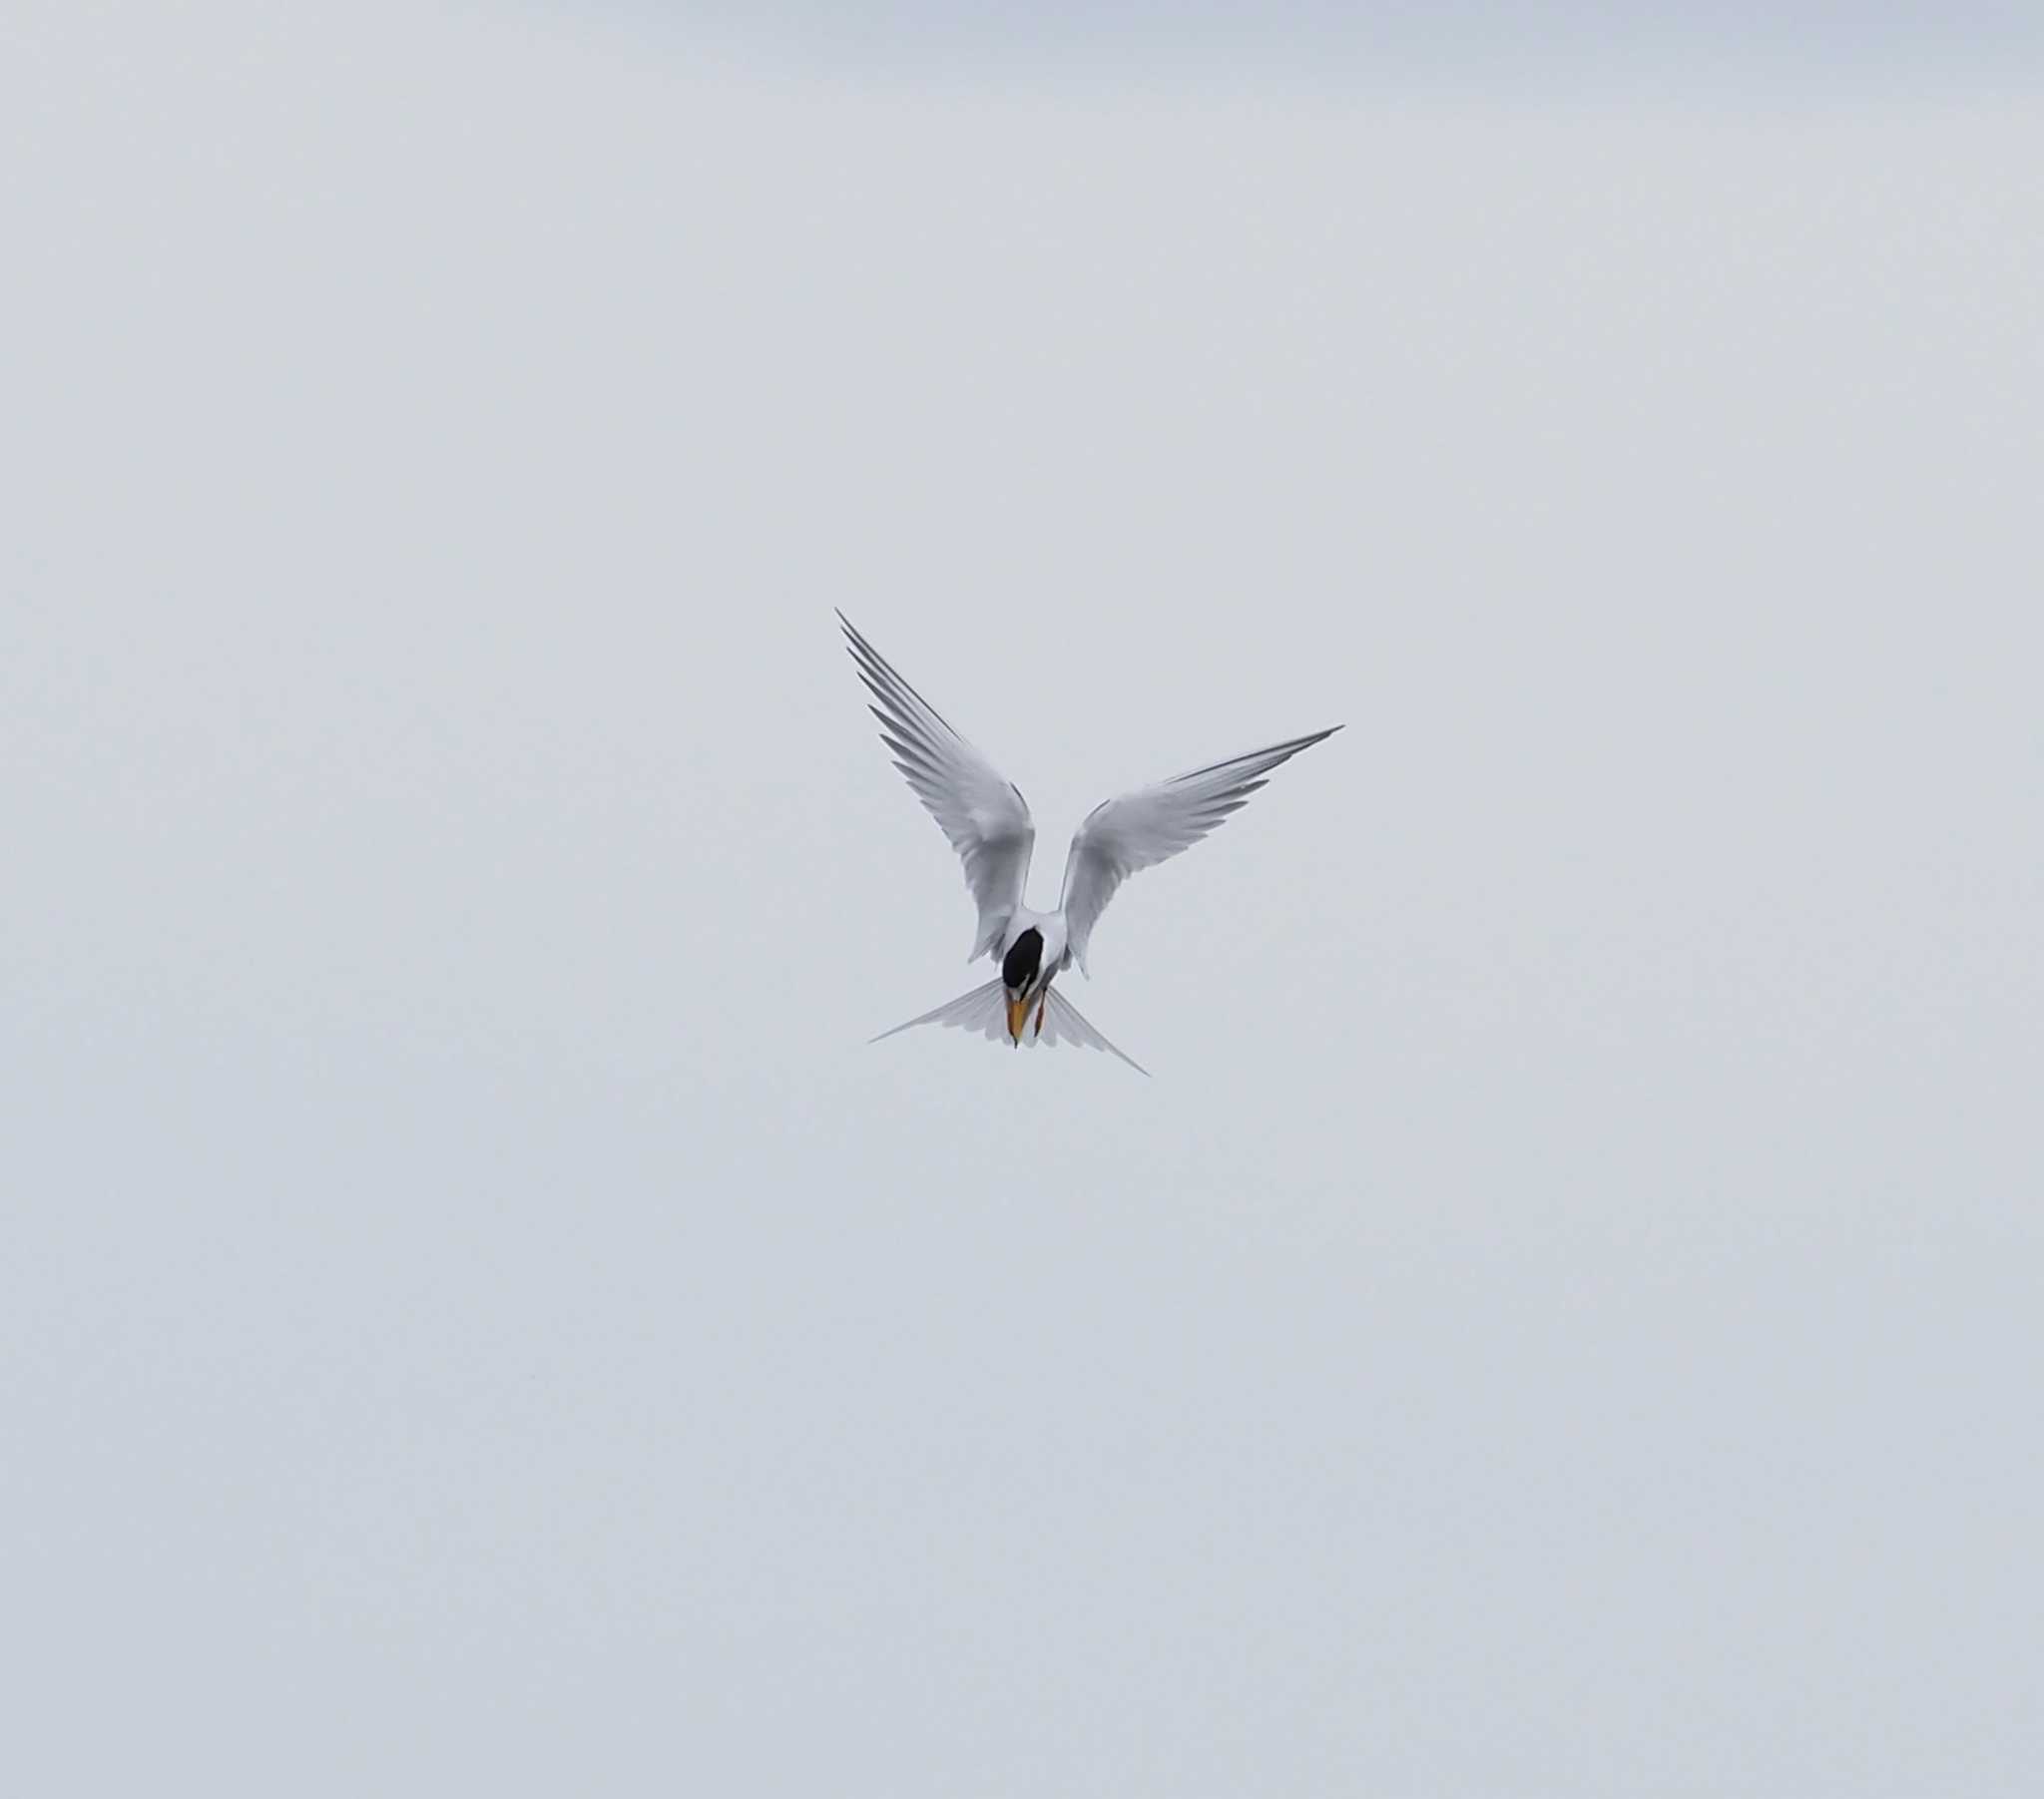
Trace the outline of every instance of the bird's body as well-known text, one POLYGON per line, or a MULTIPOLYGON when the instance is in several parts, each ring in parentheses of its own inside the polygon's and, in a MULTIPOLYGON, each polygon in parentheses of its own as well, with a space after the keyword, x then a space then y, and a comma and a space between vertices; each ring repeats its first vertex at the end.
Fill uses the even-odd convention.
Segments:
POLYGON ((1139 1068, 1095 1030, 1051 984, 1076 962, 1085 973, 1092 929, 1123 879, 1196 843, 1246 802, 1278 764, 1330 735, 1337 726, 1224 761, 1108 800, 1089 814, 1072 838, 1059 905, 1051 913, 1037 913, 1022 902, 1036 832, 1024 796, 916 693, 839 613, 852 656, 876 702, 871 708, 899 768, 960 856, 980 916, 971 959, 988 954, 1002 966, 998 978, 881 1036, 929 1023, 955 1025, 1015 1044, 1068 1041, 1102 1049, 1139 1068))

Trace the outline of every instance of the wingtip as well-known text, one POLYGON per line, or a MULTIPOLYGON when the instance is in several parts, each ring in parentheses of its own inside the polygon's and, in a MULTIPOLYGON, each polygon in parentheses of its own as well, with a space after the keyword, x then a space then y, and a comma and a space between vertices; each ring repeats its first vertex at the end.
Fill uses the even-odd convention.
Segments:
POLYGON ((1345 728, 1344 722, 1308 733, 1283 747, 1288 754, 1295 754, 1324 741, 1345 728))

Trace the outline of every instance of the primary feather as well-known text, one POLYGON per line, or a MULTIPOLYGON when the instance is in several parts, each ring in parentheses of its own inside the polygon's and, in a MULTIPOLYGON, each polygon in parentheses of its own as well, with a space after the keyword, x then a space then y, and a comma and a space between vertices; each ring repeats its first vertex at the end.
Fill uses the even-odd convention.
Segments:
POLYGON ((839 612, 838 616, 861 677, 877 702, 870 707, 899 769, 960 856, 979 915, 978 932, 969 959, 977 959, 997 943, 1022 897, 1034 844, 1034 823, 1023 795, 909 685, 839 612))
POLYGON ((1060 906, 1065 915, 1071 950, 1084 971, 1093 927, 1128 875, 1161 862, 1199 841, 1245 804, 1248 798, 1266 784, 1264 777, 1287 759, 1339 730, 1337 726, 1229 759, 1105 801, 1090 814, 1072 838, 1060 906))

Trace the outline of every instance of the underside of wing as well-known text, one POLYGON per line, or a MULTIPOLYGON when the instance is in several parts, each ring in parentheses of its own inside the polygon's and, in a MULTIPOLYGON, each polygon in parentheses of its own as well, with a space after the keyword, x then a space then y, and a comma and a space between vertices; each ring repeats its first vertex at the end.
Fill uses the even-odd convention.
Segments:
POLYGON ((1033 822, 1024 797, 905 681, 839 612, 838 616, 861 678, 876 701, 871 708, 896 765, 959 855, 980 917, 972 956, 984 955, 997 945, 1008 920, 1021 900, 1034 841, 1033 822))
POLYGON ((1073 955, 1084 969, 1092 928, 1122 882, 1131 874, 1161 862, 1201 840, 1247 802, 1276 767, 1341 728, 1335 726, 1199 769, 1106 801, 1089 815, 1075 834, 1068 857, 1062 901, 1073 955))

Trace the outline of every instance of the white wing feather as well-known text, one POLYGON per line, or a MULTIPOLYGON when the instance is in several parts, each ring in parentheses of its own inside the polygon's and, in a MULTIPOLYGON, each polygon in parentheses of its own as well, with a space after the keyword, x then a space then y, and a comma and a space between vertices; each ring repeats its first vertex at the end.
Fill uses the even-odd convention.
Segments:
POLYGON ((997 947, 1010 917, 1021 900, 1036 834, 1022 793, 941 717, 890 666, 839 612, 838 616, 863 681, 878 701, 870 708, 880 722, 882 737, 904 776, 961 858, 979 916, 973 960, 997 947))
POLYGON ((1264 777, 1293 755, 1331 735, 1338 726, 1262 749, 1108 800, 1094 810, 1075 833, 1068 857, 1061 905, 1066 917, 1071 951, 1084 970, 1092 927, 1127 876, 1167 859, 1203 839, 1266 783, 1264 777))

